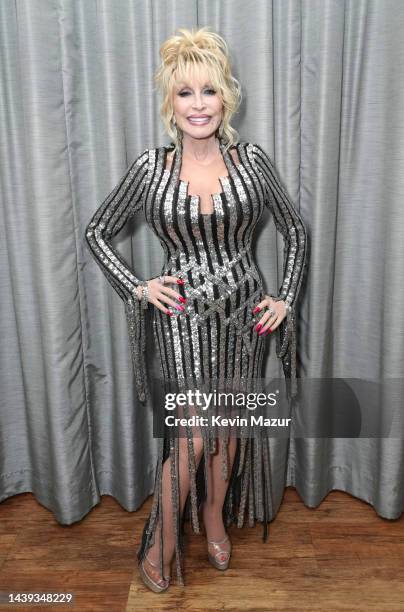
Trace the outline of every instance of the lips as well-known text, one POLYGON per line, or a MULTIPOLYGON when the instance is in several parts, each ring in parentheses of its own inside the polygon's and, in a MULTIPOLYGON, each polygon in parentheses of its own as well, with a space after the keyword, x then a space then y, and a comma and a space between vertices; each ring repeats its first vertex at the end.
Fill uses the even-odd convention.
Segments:
POLYGON ((190 116, 192 117, 188 117, 188 121, 193 124, 199 125, 208 123, 210 120, 210 116, 190 116))

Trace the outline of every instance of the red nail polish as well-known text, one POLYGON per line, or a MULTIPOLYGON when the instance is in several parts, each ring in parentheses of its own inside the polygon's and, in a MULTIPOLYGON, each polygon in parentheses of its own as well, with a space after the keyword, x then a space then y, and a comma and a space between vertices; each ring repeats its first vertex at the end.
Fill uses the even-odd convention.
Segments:
POLYGON ((253 311, 253 314, 257 313, 261 311, 261 308, 258 306, 257 306, 253 309, 252 313, 253 311))
POLYGON ((262 325, 261 323, 258 323, 255 328, 255 329, 257 332, 261 329, 262 325))
POLYGON ((266 333, 268 331, 264 329, 262 329, 259 333, 258 335, 261 335, 266 333))
POLYGON ((181 296, 180 295, 178 299, 183 303, 186 303, 186 298, 185 298, 181 296))
POLYGON ((166 313, 167 315, 172 316, 173 314, 173 312, 169 310, 167 310, 166 313))
POLYGON ((177 284, 179 284, 183 285, 185 282, 185 281, 181 279, 177 279, 177 284))

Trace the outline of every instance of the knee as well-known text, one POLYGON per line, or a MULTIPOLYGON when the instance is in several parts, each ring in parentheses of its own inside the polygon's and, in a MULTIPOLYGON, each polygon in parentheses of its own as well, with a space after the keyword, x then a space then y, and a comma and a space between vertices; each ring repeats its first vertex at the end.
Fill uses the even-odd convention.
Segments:
POLYGON ((200 457, 202 456, 203 450, 203 440, 202 436, 198 436, 193 438, 194 451, 197 456, 200 457))
MULTIPOLYGON (((197 461, 201 458, 203 451, 203 440, 202 436, 194 436, 191 438, 192 442, 193 452, 197 461)), ((180 453, 183 457, 188 454, 189 444, 189 440, 185 437, 181 437, 179 443, 180 449, 180 453)))

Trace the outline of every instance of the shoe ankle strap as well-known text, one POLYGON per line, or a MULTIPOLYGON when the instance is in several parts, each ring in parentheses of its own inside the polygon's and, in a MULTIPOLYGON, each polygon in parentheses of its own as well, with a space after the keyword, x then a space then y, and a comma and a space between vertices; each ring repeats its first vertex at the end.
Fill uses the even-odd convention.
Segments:
POLYGON ((148 554, 145 554, 145 558, 150 565, 156 568, 159 568, 159 565, 149 559, 148 554))
MULTIPOLYGON (((159 569, 159 565, 150 560, 150 559, 147 554, 145 554, 145 558, 149 564, 153 567, 157 569, 159 569)), ((163 578, 160 578, 159 581, 168 581, 170 580, 170 576, 166 577, 167 576, 163 576, 163 578)))
MULTIPOLYGON (((146 553, 145 556, 144 556, 148 564, 149 562, 151 566, 157 568, 155 569, 160 569, 160 565, 151 560, 146 553)), ((170 576, 163 576, 162 580, 170 580, 170 576)))
POLYGON ((208 541, 208 544, 217 545, 223 544, 229 540, 229 536, 227 534, 224 539, 220 541, 208 541))

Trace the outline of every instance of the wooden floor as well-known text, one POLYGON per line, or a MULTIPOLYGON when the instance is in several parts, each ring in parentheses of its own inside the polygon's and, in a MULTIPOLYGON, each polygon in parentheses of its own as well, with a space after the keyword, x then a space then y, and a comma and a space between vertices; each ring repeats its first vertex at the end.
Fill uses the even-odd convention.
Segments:
MULTIPOLYGON (((137 574, 135 556, 143 524, 150 507, 151 497, 138 512, 128 513, 112 498, 107 496, 80 522, 67 527, 59 525, 50 512, 36 502, 31 493, 15 496, 0 504, 0 591, 23 591, 74 592, 75 606, 29 606, 14 608, 20 610, 131 611, 163 610, 304 611, 404 611, 404 516, 393 522, 378 517, 371 506, 345 493, 333 490, 316 510, 305 507, 294 488, 288 488, 276 519, 270 524, 268 543, 262 543, 262 526, 258 524, 256 528, 231 529, 233 552, 230 570, 221 574, 207 563, 204 536, 189 533, 185 572, 186 587, 173 584, 166 593, 156 595, 144 588, 137 574)), ((0 605, 0 610, 12 610, 13 606, 0 605)))

